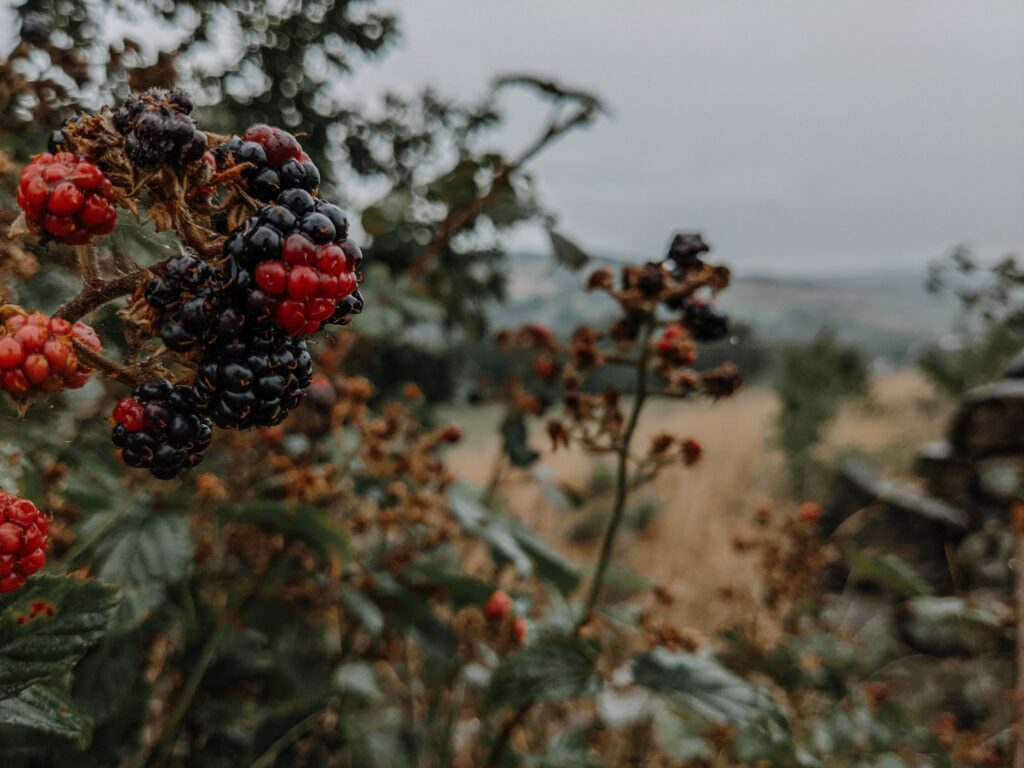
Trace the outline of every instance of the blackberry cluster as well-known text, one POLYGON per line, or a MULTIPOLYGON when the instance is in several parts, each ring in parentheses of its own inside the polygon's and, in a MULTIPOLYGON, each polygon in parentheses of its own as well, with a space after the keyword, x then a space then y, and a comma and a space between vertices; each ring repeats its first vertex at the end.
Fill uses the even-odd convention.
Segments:
POLYGON ((222 170, 241 163, 249 164, 243 175, 248 193, 254 198, 265 201, 273 201, 283 190, 300 189, 314 194, 320 185, 319 171, 293 135, 278 128, 260 124, 252 126, 240 137, 235 136, 216 148, 214 154, 218 169, 222 170))
POLYGON ((93 370, 79 361, 74 345, 76 341, 94 352, 101 351, 100 341, 94 329, 80 321, 73 324, 60 318, 52 318, 37 312, 30 314, 14 314, 0 325, 0 388, 19 403, 34 394, 55 392, 83 387, 89 380, 93 370))
POLYGON ((690 299, 683 306, 682 321, 694 339, 699 342, 713 342, 723 338, 729 333, 728 316, 711 303, 697 299, 690 299))
POLYGON ((152 167, 167 163, 185 165, 199 160, 207 150, 208 142, 206 135, 198 129, 191 115, 193 104, 191 97, 180 89, 167 90, 159 88, 152 88, 142 93, 131 96, 113 115, 114 128, 124 136, 125 153, 133 163, 142 167, 152 167))
POLYGON ((201 360, 193 389, 198 406, 220 428, 264 427, 279 424, 302 399, 313 378, 312 359, 303 340, 294 338, 275 326, 265 325, 245 330, 227 343, 210 348, 201 360))
POLYGON ((112 435, 113 444, 122 449, 122 459, 128 466, 148 469, 157 479, 171 479, 200 463, 212 437, 212 427, 208 418, 199 412, 193 390, 185 386, 174 386, 165 379, 153 379, 137 387, 131 396, 120 400, 112 413, 115 423, 112 435))
POLYGON ((53 154, 47 152, 35 156, 21 173, 16 195, 17 204, 24 211, 26 223, 33 232, 46 239, 54 239, 69 245, 85 245, 95 236, 106 235, 113 231, 117 220, 112 185, 96 165, 71 152, 60 152, 53 154))
POLYGON ((244 312, 257 322, 274 322, 294 336, 313 334, 327 322, 340 322, 347 314, 357 314, 362 305, 362 298, 355 294, 362 255, 358 247, 347 239, 349 221, 337 206, 315 198, 305 191, 294 189, 282 193, 275 204, 265 206, 230 235, 225 245, 228 267, 244 312))
POLYGON ((49 541, 49 520, 45 514, 41 513, 31 501, 0 491, 0 594, 10 593, 20 588, 30 576, 41 570, 45 563, 46 551, 49 541))
POLYGON ((144 286, 144 296, 147 303, 156 311, 159 318, 158 332, 165 345, 173 351, 182 352, 198 347, 205 347, 235 332, 244 321, 242 313, 231 305, 222 270, 188 252, 169 259, 144 286))

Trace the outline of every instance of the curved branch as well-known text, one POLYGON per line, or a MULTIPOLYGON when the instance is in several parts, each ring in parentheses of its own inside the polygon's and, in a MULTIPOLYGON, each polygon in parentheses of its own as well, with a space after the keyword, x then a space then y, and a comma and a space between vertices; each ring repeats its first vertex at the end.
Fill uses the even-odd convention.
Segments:
POLYGON ((140 280, 142 272, 137 272, 104 282, 89 284, 76 296, 68 301, 55 312, 53 316, 62 318, 70 322, 74 322, 107 303, 123 296, 133 293, 140 280))

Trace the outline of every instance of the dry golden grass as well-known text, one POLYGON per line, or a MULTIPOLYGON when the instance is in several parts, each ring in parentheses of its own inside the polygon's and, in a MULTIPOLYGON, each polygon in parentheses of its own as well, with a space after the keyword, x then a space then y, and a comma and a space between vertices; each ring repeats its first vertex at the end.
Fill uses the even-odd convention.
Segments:
MULTIPOLYGON (((753 536, 752 515, 759 503, 786 496, 783 458, 771 441, 776 401, 770 389, 754 387, 718 404, 657 401, 645 410, 638 433, 638 448, 643 448, 655 433, 668 432, 680 437, 695 437, 704 447, 704 457, 696 467, 667 470, 642 494, 656 498, 660 510, 644 531, 629 535, 619 564, 655 583, 668 586, 676 598, 670 618, 707 634, 751 616, 751 596, 756 594, 759 577, 755 558, 736 551, 733 539, 753 536), (723 589, 739 597, 731 600, 722 599, 723 589)), ((907 371, 876 379, 868 403, 847 407, 833 425, 822 448, 822 458, 834 458, 854 450, 876 457, 876 464, 892 474, 905 472, 917 444, 942 435, 948 411, 919 373, 907 371)), ((575 562, 585 565, 593 561, 597 545, 572 545, 564 535, 579 514, 557 511, 534 485, 512 475, 505 489, 506 508, 532 526, 575 562)), ((468 425, 466 442, 451 456, 454 470, 471 481, 485 484, 494 462, 495 411, 468 425)), ((550 452, 539 429, 532 442, 545 448, 542 462, 562 481, 581 486, 595 467, 593 460, 576 451, 550 452)), ((775 502, 776 514, 793 514, 795 502, 775 502)))

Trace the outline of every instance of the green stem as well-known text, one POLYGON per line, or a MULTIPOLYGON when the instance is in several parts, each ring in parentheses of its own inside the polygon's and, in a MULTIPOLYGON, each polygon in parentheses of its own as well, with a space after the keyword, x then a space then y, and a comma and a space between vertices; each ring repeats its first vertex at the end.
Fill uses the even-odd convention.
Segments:
POLYGON ((582 627, 598 603, 613 553, 615 542, 623 520, 630 487, 629 469, 628 465, 632 441, 648 391, 649 339, 653 325, 653 318, 649 318, 640 341, 640 356, 635 365, 636 379, 636 390, 632 407, 626 427, 616 446, 617 464, 615 495, 613 511, 604 535, 597 565, 577 626, 582 627))

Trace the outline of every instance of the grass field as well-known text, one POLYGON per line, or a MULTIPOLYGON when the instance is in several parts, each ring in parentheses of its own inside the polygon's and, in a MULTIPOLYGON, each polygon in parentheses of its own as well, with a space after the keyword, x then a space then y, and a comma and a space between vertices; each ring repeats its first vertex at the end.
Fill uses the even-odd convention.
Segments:
MULTIPOLYGON (((735 622, 745 602, 715 599, 723 588, 741 596, 754 594, 759 580, 752 557, 736 552, 732 539, 753 533, 752 514, 759 503, 770 500, 777 515, 792 514, 799 501, 786 498, 783 456, 771 443, 776 400, 770 389, 753 387, 717 404, 699 403, 655 402, 646 410, 638 434, 638 446, 644 447, 654 433, 663 431, 699 440, 706 451, 697 467, 667 470, 644 494, 657 500, 659 510, 644 530, 631 534, 619 565, 658 584, 668 585, 676 597, 672 619, 707 634, 735 622)), ((950 408, 917 372, 905 371, 875 379, 870 400, 846 407, 833 425, 821 449, 822 459, 835 459, 847 453, 862 453, 888 475, 906 474, 917 445, 942 435, 950 408)), ((572 544, 565 535, 581 514, 557 510, 536 486, 512 475, 505 491, 506 509, 529 523, 572 560, 584 566, 594 559, 596 544, 572 544)), ((499 411, 492 409, 448 412, 447 416, 462 424, 466 437, 451 459, 458 474, 482 485, 489 477, 497 447, 495 437, 499 411)), ((543 451, 541 462, 561 481, 581 486, 596 468, 592 460, 573 450, 551 453, 538 424, 532 444, 543 451)))

